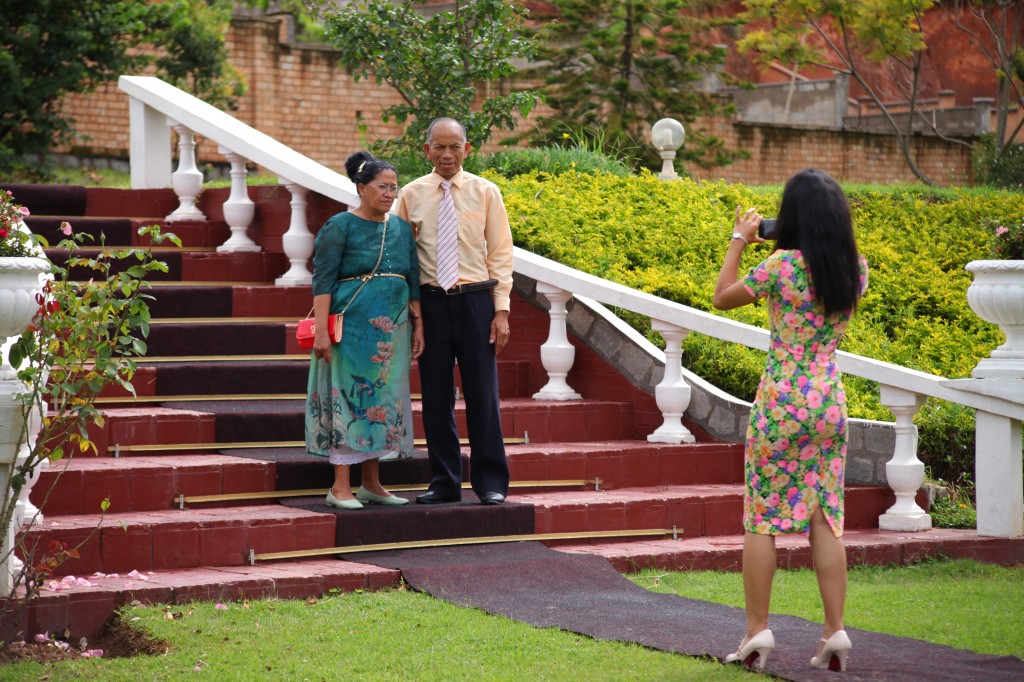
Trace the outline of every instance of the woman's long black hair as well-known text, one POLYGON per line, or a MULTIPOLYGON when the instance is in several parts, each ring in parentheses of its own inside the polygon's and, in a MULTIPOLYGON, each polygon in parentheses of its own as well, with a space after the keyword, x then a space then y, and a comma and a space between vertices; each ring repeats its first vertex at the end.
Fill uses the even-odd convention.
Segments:
POLYGON ((823 307, 826 315, 855 310, 860 294, 860 275, 859 256, 853 231, 849 206, 845 194, 833 178, 823 171, 811 168, 799 172, 788 181, 784 189, 778 219, 777 249, 800 249, 809 270, 816 299, 823 307))
POLYGON ((380 159, 365 151, 361 151, 349 156, 345 163, 345 167, 348 177, 355 183, 367 184, 375 179, 383 170, 390 170, 395 172, 397 177, 397 169, 390 163, 380 159))

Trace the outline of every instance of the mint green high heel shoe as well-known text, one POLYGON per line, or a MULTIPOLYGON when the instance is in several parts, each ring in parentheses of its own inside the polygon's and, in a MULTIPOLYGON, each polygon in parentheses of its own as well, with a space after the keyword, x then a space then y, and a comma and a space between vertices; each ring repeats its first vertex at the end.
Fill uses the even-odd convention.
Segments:
POLYGON ((356 493, 357 500, 369 504, 398 505, 403 505, 408 503, 408 499, 400 497, 394 495, 384 496, 377 495, 367 490, 361 486, 356 493))
POLYGON ((329 490, 326 497, 326 503, 330 506, 341 509, 352 510, 363 509, 363 504, 357 499, 339 500, 335 498, 330 490, 329 490))

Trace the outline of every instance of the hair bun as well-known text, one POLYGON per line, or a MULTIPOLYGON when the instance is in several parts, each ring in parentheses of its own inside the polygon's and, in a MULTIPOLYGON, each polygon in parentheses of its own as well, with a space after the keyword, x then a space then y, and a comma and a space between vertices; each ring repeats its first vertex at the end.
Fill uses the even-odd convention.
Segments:
POLYGON ((346 172, 350 180, 357 183, 357 176, 361 173, 368 162, 375 160, 374 156, 368 152, 364 151, 360 151, 353 154, 346 160, 345 165, 346 172))

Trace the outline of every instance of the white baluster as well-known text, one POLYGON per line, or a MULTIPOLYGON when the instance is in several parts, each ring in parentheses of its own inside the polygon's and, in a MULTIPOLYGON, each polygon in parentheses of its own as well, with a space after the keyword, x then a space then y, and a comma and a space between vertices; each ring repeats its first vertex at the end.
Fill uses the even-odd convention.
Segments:
POLYGON ((1021 421, 976 410, 976 488, 977 532, 979 536, 1018 537, 1024 535, 1024 481, 1022 477, 1022 425, 1021 421))
POLYGON ((283 249, 290 262, 290 269, 283 275, 275 280, 276 285, 304 285, 312 283, 312 274, 309 270, 307 264, 314 251, 314 236, 309 232, 306 214, 306 188, 281 178, 280 183, 286 186, 291 194, 291 215, 289 228, 282 238, 283 249))
POLYGON ((169 120, 168 124, 177 132, 179 140, 179 158, 178 167, 171 177, 172 185, 180 203, 179 207, 164 219, 169 222, 184 220, 192 220, 203 221, 207 218, 195 205, 196 200, 202 188, 203 176, 197 167, 195 157, 195 144, 193 132, 185 126, 169 120))
POLYGON ((689 404, 692 390, 682 377, 681 358, 681 344, 688 334, 689 330, 652 318, 652 329, 660 333, 665 340, 665 369, 663 379, 655 388, 656 403, 662 412, 664 420, 663 424, 647 437, 648 442, 683 443, 692 443, 696 440, 692 433, 682 424, 682 416, 689 404))
POLYGON ((574 363, 575 348, 568 340, 566 328, 566 303, 573 294, 543 282, 537 282, 537 292, 543 295, 550 303, 549 317, 550 321, 548 340, 541 346, 541 361, 550 378, 545 386, 532 397, 537 400, 555 400, 562 401, 580 399, 581 395, 572 389, 566 382, 566 378, 574 363))
POLYGON ((917 458, 918 430, 911 420, 924 402, 924 397, 913 392, 882 384, 880 391, 880 401, 893 413, 895 420, 895 440, 893 457, 886 465, 886 478, 896 497, 896 503, 879 517, 879 528, 885 530, 917 532, 932 528, 931 517, 916 502, 915 498, 924 481, 924 464, 917 458))
MULTIPOLYGON (((41 511, 29 498, 31 492, 34 486, 38 481, 42 472, 49 467, 49 459, 43 457, 33 468, 20 492, 18 504, 22 507, 23 513, 22 519, 29 524, 42 522, 44 517, 41 511)), ((42 427, 42 416, 37 406, 32 410, 28 427, 28 442, 22 445, 18 455, 17 461, 19 466, 24 465, 36 443, 37 436, 42 427)))
POLYGON ((259 252, 262 248, 248 236, 247 230, 253 219, 255 211, 255 204, 249 197, 246 182, 245 158, 219 145, 218 151, 226 157, 231 165, 230 175, 232 180, 230 195, 223 205, 224 217, 231 231, 231 236, 225 243, 217 247, 217 252, 259 252))

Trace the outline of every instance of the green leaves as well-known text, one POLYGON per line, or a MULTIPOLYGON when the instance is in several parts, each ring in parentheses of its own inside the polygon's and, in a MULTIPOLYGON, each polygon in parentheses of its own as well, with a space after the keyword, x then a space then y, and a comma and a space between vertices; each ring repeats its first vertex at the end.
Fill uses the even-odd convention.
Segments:
MULTIPOLYGON (((94 258, 79 258, 71 255, 85 239, 85 235, 74 234, 60 243, 69 252, 68 267, 52 266, 49 280, 40 298, 40 309, 30 328, 12 345, 9 358, 13 366, 18 368, 18 378, 29 386, 29 392, 21 397, 27 407, 21 437, 28 439, 29 415, 33 412, 44 415, 42 426, 26 460, 17 464, 14 474, 18 480, 26 480, 43 460, 55 461, 78 452, 96 451, 96 447, 89 437, 90 425, 103 426, 102 414, 94 407, 94 400, 107 386, 116 385, 134 394, 131 380, 136 368, 134 359, 145 354, 150 315, 144 292, 148 284, 145 279, 150 273, 164 269, 165 265, 154 260, 152 251, 131 248, 119 250, 104 249, 94 258), (96 272, 86 284, 75 282, 70 275, 71 268, 84 267, 96 272), (124 260, 136 262, 119 272, 124 260)), ((180 240, 172 234, 163 235, 157 225, 138 230, 144 241, 157 245, 167 240, 180 246, 180 240)), ((0 521, 11 519, 9 508, 0 510, 0 521)))
MULTIPOLYGON (((724 113, 727 109, 694 87, 710 67, 724 63, 725 51, 703 39, 715 30, 738 24, 736 17, 715 17, 699 8, 699 3, 676 0, 554 0, 550 20, 534 33, 543 44, 538 63, 525 75, 535 75, 546 83, 545 94, 556 114, 539 120, 538 142, 556 143, 567 128, 574 134, 589 128, 601 128, 609 143, 618 149, 639 148, 651 122, 667 116, 683 119, 688 136, 679 156, 704 167, 726 164, 737 156, 736 152, 724 149, 719 140, 691 124, 700 117, 724 113)), ((645 144, 640 154, 649 154, 648 163, 661 165, 658 157, 645 144)))
POLYGON ((518 4, 501 0, 460 0, 451 11, 441 11, 428 18, 415 10, 411 0, 394 3, 383 0, 362 0, 337 8, 324 16, 325 32, 338 51, 340 63, 355 80, 368 79, 389 85, 403 101, 383 109, 381 119, 408 125, 403 137, 378 143, 377 150, 387 149, 392 153, 421 151, 427 126, 435 117, 450 116, 465 124, 470 142, 477 147, 489 140, 494 128, 511 130, 517 124, 512 112, 525 116, 536 105, 536 93, 521 91, 500 95, 499 81, 516 73, 512 60, 533 57, 533 45, 521 36, 523 11, 518 4), (479 109, 474 105, 479 96, 484 101, 479 109))
MULTIPOLYGON (((732 228, 735 205, 754 206, 766 215, 777 215, 779 189, 682 180, 667 183, 649 175, 627 177, 572 172, 551 176, 532 173, 509 179, 494 174, 489 177, 501 186, 517 245, 577 269, 711 313, 714 286, 732 228)), ((870 266, 870 286, 842 344, 844 350, 950 378, 967 377, 977 362, 1003 341, 1000 330, 976 317, 967 306, 966 292, 971 280, 963 265, 972 260, 987 257, 994 235, 987 221, 1019 225, 1023 217, 1019 194, 977 190, 939 191, 916 187, 847 187, 859 245, 870 266)), ((764 359, 763 353, 692 333, 683 344, 685 366, 736 396, 752 400, 764 359)), ((973 453, 973 424, 968 410, 934 400, 920 415, 922 459, 940 475, 968 469, 973 453)), ((846 377, 851 417, 888 420, 892 417, 879 400, 877 386, 854 377, 846 377)), ((763 304, 718 314, 765 328, 769 325, 763 304)), ((655 344, 663 344, 646 317, 623 316, 655 344)), ((746 249, 741 272, 769 254, 769 244, 746 249)))
POLYGON ((149 44, 163 53, 156 61, 158 75, 216 104, 230 105, 245 91, 240 75, 227 64, 224 39, 232 4, 226 0, 170 0, 153 4, 136 0, 48 0, 44 1, 0 0, 0 80, 4 85, 0 90, 0 173, 23 165, 26 154, 47 152, 54 145, 68 141, 72 132, 71 123, 63 117, 59 103, 66 94, 91 92, 99 83, 142 69, 150 61, 132 48, 149 44))

